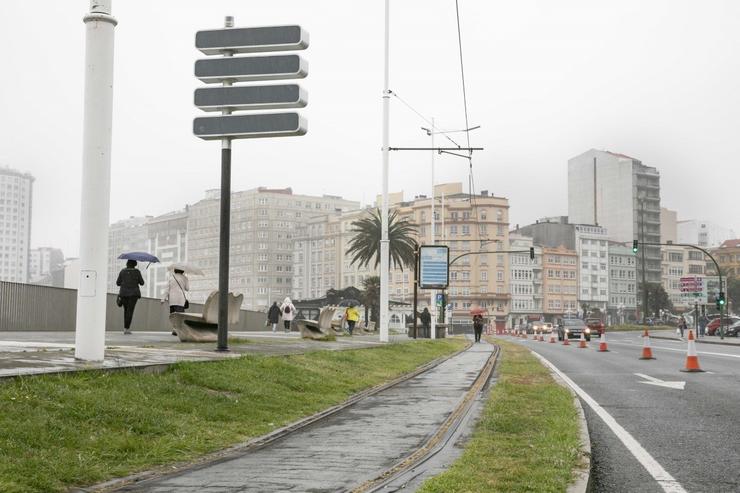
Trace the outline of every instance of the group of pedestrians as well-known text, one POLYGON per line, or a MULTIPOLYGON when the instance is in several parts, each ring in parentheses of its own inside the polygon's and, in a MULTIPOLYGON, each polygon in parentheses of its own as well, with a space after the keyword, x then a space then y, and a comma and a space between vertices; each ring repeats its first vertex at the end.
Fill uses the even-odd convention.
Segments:
MULTIPOLYGON (((125 269, 120 270, 116 283, 119 288, 119 293, 117 299, 118 306, 122 307, 124 312, 124 334, 131 334, 131 328, 135 307, 141 296, 140 286, 144 286, 145 282, 135 260, 127 260, 125 269)), ((161 302, 168 304, 170 313, 183 312, 189 307, 188 293, 190 288, 189 280, 182 269, 173 269, 169 277, 167 286, 164 291, 161 302)), ((173 329, 173 335, 178 335, 173 329)))
POLYGON ((281 305, 277 305, 277 301, 273 302, 272 306, 269 308, 267 316, 267 324, 272 326, 272 332, 276 334, 278 324, 281 317, 282 317, 284 326, 284 331, 287 335, 291 330, 291 324, 295 317, 296 313, 295 307, 288 296, 286 297, 281 305))

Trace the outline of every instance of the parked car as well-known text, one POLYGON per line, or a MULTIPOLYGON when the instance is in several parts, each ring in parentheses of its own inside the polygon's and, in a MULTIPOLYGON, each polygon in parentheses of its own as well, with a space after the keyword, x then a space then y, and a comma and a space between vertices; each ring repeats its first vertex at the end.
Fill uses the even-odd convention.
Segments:
POLYGON ((572 338, 579 338, 583 333, 585 340, 590 341, 591 337, 591 329, 585 324, 583 320, 575 318, 571 319, 563 319, 558 326, 557 330, 558 332, 558 340, 563 341, 565 337, 572 338))
MULTIPOLYGON (((718 317, 711 320, 707 325, 705 331, 706 334, 712 336, 716 335, 718 329, 720 324, 720 318, 718 317)), ((726 328, 730 326, 739 321, 740 321, 740 317, 734 316, 725 316, 723 324, 726 328)))
POLYGON ((725 329, 725 336, 730 337, 738 337, 740 333, 740 321, 737 321, 725 329))
POLYGON ((601 319, 595 318, 589 318, 585 320, 585 324, 591 329, 591 333, 599 337, 601 336, 605 329, 605 326, 601 319))
POLYGON ((549 334, 553 332, 553 324, 549 322, 545 322, 547 323, 544 323, 544 332, 549 334))

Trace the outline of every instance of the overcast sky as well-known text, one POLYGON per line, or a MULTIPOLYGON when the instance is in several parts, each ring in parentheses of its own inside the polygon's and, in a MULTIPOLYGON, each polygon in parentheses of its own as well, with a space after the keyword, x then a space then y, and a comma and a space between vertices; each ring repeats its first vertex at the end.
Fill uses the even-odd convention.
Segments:
MULTIPOLYGON (((662 205, 679 211, 679 219, 713 219, 740 232, 736 201, 740 119, 740 2, 729 0, 585 0, 535 1, 459 0, 470 124, 483 127, 471 134, 473 145, 486 148, 474 157, 473 168, 476 190, 487 189, 510 200, 512 225, 567 212, 567 160, 593 147, 631 155, 661 171, 662 205)), ((192 136, 192 118, 200 114, 192 104, 192 91, 201 85, 193 76, 193 62, 202 55, 193 48, 196 30, 222 27, 224 15, 234 15, 237 27, 299 23, 310 32, 310 47, 302 54, 309 62, 309 77, 300 83, 309 91, 306 137, 236 141, 233 153, 233 191, 261 186, 292 187, 295 193, 334 194, 369 203, 381 189, 381 103, 383 59, 383 1, 341 0, 208 0, 113 0, 113 13, 120 23, 116 27, 111 222, 134 215, 159 214, 199 201, 206 189, 219 187, 220 143, 202 141, 192 136)), ((0 101, 0 163, 35 175, 32 246, 60 246, 69 257, 78 254, 84 60, 84 15, 90 6, 88 0, 2 0, 0 7, 0 44, 3 48, 0 101)), ((391 0, 391 90, 446 129, 464 128, 454 0, 391 0)), ((391 153, 390 190, 404 190, 407 198, 430 192, 429 153, 391 153)), ((396 99, 391 100, 391 146, 426 146, 430 141, 420 129, 424 122, 396 99)), ((437 159, 437 182, 468 181, 467 161, 445 155, 437 159)))

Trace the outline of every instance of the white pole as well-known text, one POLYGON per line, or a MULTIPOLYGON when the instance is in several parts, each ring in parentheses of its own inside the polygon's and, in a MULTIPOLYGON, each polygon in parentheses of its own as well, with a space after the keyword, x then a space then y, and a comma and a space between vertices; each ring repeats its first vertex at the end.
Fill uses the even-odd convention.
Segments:
POLYGON ((90 0, 90 12, 83 18, 86 28, 86 46, 82 173, 80 237, 80 277, 77 301, 75 347, 75 357, 82 360, 99 361, 104 360, 106 316, 108 236, 110 197, 110 173, 112 126, 114 31, 117 21, 111 14, 111 0, 90 0))
POLYGON ((383 118, 382 141, 382 199, 381 222, 382 229, 380 247, 380 342, 389 342, 389 270, 390 266, 388 224, 388 213, 389 209, 388 198, 389 152, 389 100, 390 96, 389 89, 389 0, 385 0, 384 62, 383 118))
MULTIPOLYGON (((431 184, 432 188, 431 197, 431 215, 430 238, 430 244, 434 245, 436 241, 435 232, 435 219, 434 215, 435 211, 435 173, 434 158, 435 154, 434 147, 434 131, 435 133, 434 117, 431 120, 431 145, 432 149, 431 156, 431 184)), ((436 290, 430 290, 430 310, 431 314, 430 339, 436 339, 436 290)))

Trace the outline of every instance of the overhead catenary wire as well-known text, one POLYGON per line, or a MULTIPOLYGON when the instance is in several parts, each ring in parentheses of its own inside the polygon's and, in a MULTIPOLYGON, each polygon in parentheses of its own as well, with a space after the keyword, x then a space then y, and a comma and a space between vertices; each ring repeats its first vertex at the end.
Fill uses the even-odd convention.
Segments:
POLYGON ((462 149, 461 145, 447 135, 445 130, 440 128, 434 124, 431 120, 426 117, 412 106, 395 92, 390 90, 390 94, 397 99, 409 109, 418 116, 425 122, 431 126, 431 130, 437 129, 444 137, 455 145, 458 149, 462 149))

